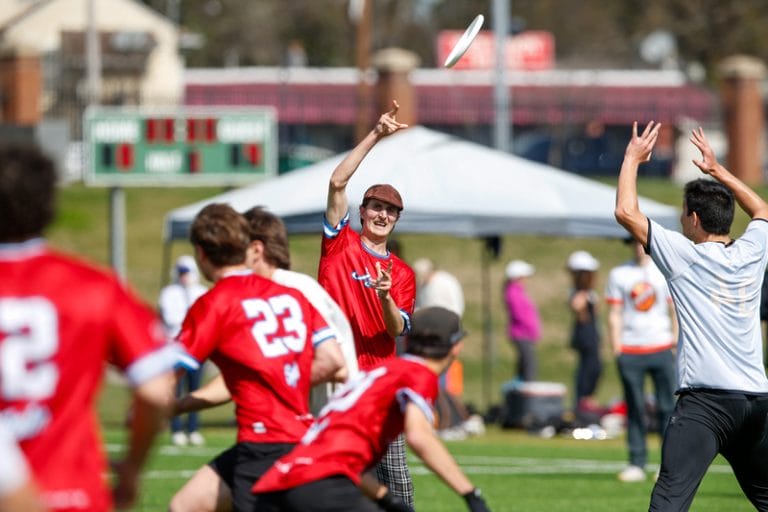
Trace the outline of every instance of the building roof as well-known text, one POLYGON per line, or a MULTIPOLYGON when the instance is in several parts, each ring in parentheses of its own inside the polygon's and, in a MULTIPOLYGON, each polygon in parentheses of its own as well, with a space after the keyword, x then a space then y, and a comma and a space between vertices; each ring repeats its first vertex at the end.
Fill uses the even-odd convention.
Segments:
MULTIPOLYGON (((598 118, 607 124, 630 124, 636 120, 641 122, 653 119, 665 123, 673 123, 684 118, 704 123, 717 117, 718 102, 714 93, 706 88, 688 83, 682 73, 675 71, 644 71, 581 70, 569 71, 513 72, 507 80, 510 90, 513 122, 518 125, 565 123, 584 123, 598 118)), ((231 69, 188 69, 185 76, 185 95, 187 105, 270 105, 277 109, 280 122, 292 124, 354 124, 357 108, 358 71, 353 68, 235 68, 231 69)), ((419 123, 429 125, 494 124, 493 71, 460 71, 437 69, 416 69, 409 75, 416 92, 419 123)), ((369 84, 375 83, 375 71, 365 77, 369 84)))

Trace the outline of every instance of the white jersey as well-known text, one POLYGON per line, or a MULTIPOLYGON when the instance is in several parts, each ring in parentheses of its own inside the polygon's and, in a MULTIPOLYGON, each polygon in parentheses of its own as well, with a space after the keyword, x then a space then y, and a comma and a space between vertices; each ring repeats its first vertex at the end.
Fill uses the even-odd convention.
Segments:
POLYGON ((612 269, 609 275, 605 292, 605 299, 608 304, 622 306, 622 326, 621 337, 622 353, 632 353, 637 354, 657 352, 671 348, 674 344, 670 307, 671 297, 665 278, 653 262, 647 259, 643 264, 639 264, 633 259, 612 269))
MULTIPOLYGON (((284 286, 296 289, 302 293, 308 301, 320 314, 326 322, 337 334, 336 338, 342 352, 348 373, 348 378, 354 377, 359 371, 352 329, 346 316, 339 306, 316 280, 305 274, 283 269, 278 269, 271 275, 271 280, 284 286)), ((326 404, 333 391, 334 385, 329 383, 315 385, 312 390, 310 404, 311 411, 315 414, 326 404)))
POLYGON ((649 245, 650 255, 666 278, 676 307, 680 330, 678 346, 678 383, 680 389, 704 388, 763 394, 768 394, 768 382, 763 365, 762 339, 759 316, 761 285, 768 258, 768 222, 754 219, 749 224, 743 236, 730 244, 711 242, 695 244, 679 233, 667 230, 652 220, 649 225, 649 245))

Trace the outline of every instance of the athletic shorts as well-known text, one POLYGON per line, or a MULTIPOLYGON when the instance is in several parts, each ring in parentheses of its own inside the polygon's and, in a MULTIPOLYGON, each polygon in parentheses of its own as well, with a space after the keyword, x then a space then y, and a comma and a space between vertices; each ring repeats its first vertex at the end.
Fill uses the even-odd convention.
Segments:
POLYGON ((207 464, 231 490, 234 484, 234 475, 236 456, 236 445, 234 445, 218 455, 207 464))
POLYGON ((373 501, 366 497, 354 483, 348 477, 339 475, 325 478, 287 490, 259 495, 259 505, 263 510, 271 512, 381 512, 381 508, 373 501))
MULTIPOLYGON (((219 455, 213 462, 220 462, 225 469, 232 459, 234 459, 233 469, 231 473, 231 485, 233 505, 233 510, 244 511, 256 510, 257 499, 251 490, 257 481, 278 459, 291 451, 295 445, 291 443, 239 443, 219 455)), ((217 467, 211 466, 224 480, 229 477, 218 472, 217 467)))

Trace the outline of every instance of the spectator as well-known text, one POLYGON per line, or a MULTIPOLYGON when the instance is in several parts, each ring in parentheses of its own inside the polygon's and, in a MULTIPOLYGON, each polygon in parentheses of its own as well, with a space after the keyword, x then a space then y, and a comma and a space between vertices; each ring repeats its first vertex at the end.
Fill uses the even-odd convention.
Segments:
MULTIPOLYGON (((396 337, 407 334, 414 306, 416 289, 414 274, 405 262, 387 250, 387 243, 403 210, 403 201, 398 191, 390 184, 374 184, 366 190, 358 210, 362 226, 359 235, 349 227, 350 215, 346 187, 365 157, 381 139, 408 126, 396 121, 397 103, 393 101, 393 109, 381 116, 373 130, 341 161, 330 177, 318 275, 318 280, 349 318, 354 336, 359 369, 368 370, 394 357, 396 352, 396 337)), ((377 466, 377 474, 396 496, 401 497, 413 508, 413 486, 406 462, 405 444, 401 435, 377 466)))
MULTIPOLYGON (((463 379, 463 365, 457 357, 439 378, 440 391, 436 405, 438 416, 438 433, 441 438, 447 440, 461 440, 470 435, 481 435, 486 431, 482 417, 478 415, 470 415, 462 401, 463 379)), ((416 308, 435 307, 443 307, 457 314, 460 319, 463 315, 465 306, 463 290, 460 281, 449 272, 435 268, 434 262, 427 258, 419 258, 413 265, 417 282, 416 308)))
POLYGON ((513 260, 506 265, 505 273, 507 279, 504 290, 504 297, 508 315, 508 335, 518 354, 518 362, 515 378, 524 381, 535 381, 537 377, 537 366, 536 345, 539 341, 541 336, 541 321, 536 305, 525 289, 525 280, 534 274, 535 270, 531 264, 521 260, 513 260))
POLYGON ((178 348, 166 344, 158 317, 129 291, 116 275, 49 248, 41 235, 53 218, 57 175, 52 162, 35 147, 0 146, 0 324, 0 343, 2 362, 0 377, 0 414, 23 449, 47 508, 54 511, 76 509, 100 511, 130 507, 136 500, 141 469, 146 461, 155 437, 162 427, 172 399, 173 367, 179 359, 178 348), (106 485, 107 468, 95 405, 107 361, 124 371, 132 390, 133 408, 124 460, 111 465, 116 475, 111 495, 106 485))
POLYGON ((416 307, 443 307, 456 313, 461 318, 464 312, 465 306, 464 296, 461 284, 455 276, 444 270, 435 268, 434 262, 427 258, 420 258, 413 263, 413 269, 415 273, 417 286, 416 307))
POLYGON ((362 476, 387 449, 387 444, 404 431, 409 444, 415 453, 457 493, 465 498, 469 511, 480 512, 489 510, 479 492, 468 479, 433 432, 432 406, 437 394, 437 376, 444 371, 461 350, 464 333, 458 315, 444 308, 422 308, 413 315, 413 328, 408 337, 406 355, 388 360, 381 365, 360 374, 338 393, 293 451, 278 461, 255 487, 255 492, 262 493, 272 509, 292 512, 406 510, 404 506, 373 478, 362 476), (379 501, 377 507, 370 499, 379 501))
POLYGON ((646 439, 648 427, 646 420, 645 377, 649 375, 654 385, 655 397, 655 409, 658 420, 658 426, 662 435, 673 409, 676 373, 673 349, 677 338, 677 324, 671 297, 664 277, 639 243, 630 238, 625 241, 632 246, 633 258, 610 271, 604 297, 609 307, 608 320, 608 338, 616 359, 627 409, 627 440, 629 451, 629 465, 618 474, 619 480, 625 482, 637 482, 646 480, 647 446, 646 439))
MULTIPOLYGON (((289 451, 304 433, 312 418, 308 408, 310 384, 335 378, 344 362, 335 340, 335 333, 299 292, 254 274, 246 265, 246 255, 251 242, 249 226, 245 218, 226 204, 209 204, 197 214, 190 229, 190 238, 202 274, 215 285, 194 303, 186 316, 179 338, 193 356, 185 363, 193 369, 209 357, 220 369, 222 378, 210 381, 220 385, 201 388, 212 392, 201 399, 210 406, 234 400, 238 429, 237 444, 199 470, 185 486, 194 488, 197 481, 203 489, 212 489, 210 482, 231 481, 232 486, 218 494, 202 496, 215 501, 214 507, 228 501, 230 491, 233 510, 254 510, 258 505, 250 487, 275 460, 289 451)), ((182 502, 178 497, 191 494, 180 492, 171 502, 171 511, 197 509, 210 504, 206 501, 182 502)))
POLYGON ((575 409, 577 417, 588 422, 596 422, 603 411, 594 396, 602 370, 600 354, 600 335, 598 325, 598 297, 594 288, 599 262, 588 252, 583 250, 572 253, 567 260, 567 266, 572 278, 572 288, 569 299, 569 306, 573 314, 574 321, 571 336, 570 346, 577 352, 578 358, 576 376, 575 401, 575 409))
POLYGON ((678 400, 664 434, 660 472, 652 493, 649 511, 687 511, 708 468, 718 454, 722 454, 731 466, 741 488, 756 510, 768 510, 768 383, 762 359, 762 339, 759 322, 760 288, 768 261, 768 203, 719 163, 702 129, 693 130, 690 140, 701 153, 701 159, 692 161, 708 178, 687 182, 683 192, 682 234, 665 228, 645 215, 641 210, 637 195, 637 175, 640 164, 649 160, 661 125, 651 121, 640 134, 635 122, 618 179, 615 217, 644 247, 665 277, 674 301, 680 326, 677 348, 678 400), (751 220, 743 235, 736 240, 730 235, 736 202, 751 220))
MULTIPOLYGON (((172 342, 179 334, 183 320, 189 308, 197 299, 207 291, 206 287, 199 283, 199 273, 193 257, 188 255, 182 255, 177 260, 173 270, 173 282, 161 290, 158 302, 159 312, 164 325, 167 339, 172 342)), ((181 416, 174 416, 171 420, 171 440, 173 444, 179 446, 204 444, 204 439, 199 430, 199 416, 197 412, 192 412, 187 415, 187 420, 185 426, 181 416)), ((203 371, 202 367, 198 370, 191 370, 179 379, 176 389, 176 397, 180 396, 185 392, 191 392, 199 388, 203 371)))

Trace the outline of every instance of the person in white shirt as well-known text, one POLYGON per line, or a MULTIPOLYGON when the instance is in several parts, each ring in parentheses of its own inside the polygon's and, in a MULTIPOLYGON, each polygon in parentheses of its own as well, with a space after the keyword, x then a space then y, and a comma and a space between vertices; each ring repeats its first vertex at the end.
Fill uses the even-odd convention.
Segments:
POLYGON ((709 179, 694 180, 685 185, 681 218, 682 234, 666 229, 644 215, 639 206, 636 183, 639 165, 649 160, 661 126, 652 120, 639 135, 635 122, 618 179, 615 217, 644 247, 665 277, 675 304, 680 330, 677 347, 678 399, 664 435, 660 472, 651 496, 650 511, 687 511, 709 465, 719 452, 730 464, 742 490, 757 510, 768 510, 768 379, 765 373, 759 314, 761 282, 768 262, 768 203, 719 163, 702 129, 693 130, 690 140, 701 153, 701 159, 692 161, 709 179), (752 219, 739 239, 732 238, 730 232, 734 216, 734 202, 752 219))
POLYGON ((633 258, 612 269, 609 274, 605 292, 605 299, 608 305, 608 339, 616 359, 627 408, 627 440, 629 451, 629 465, 618 474, 619 480, 625 482, 640 482, 646 479, 645 467, 648 453, 646 440, 648 428, 646 421, 645 382, 647 375, 652 379, 655 395, 655 409, 658 427, 662 434, 674 408, 675 400, 674 395, 676 380, 674 349, 677 337, 677 323, 670 293, 664 277, 640 244, 630 237, 624 240, 631 247, 633 258))
MULTIPOLYGON (((206 287, 199 282, 199 272, 194 258, 189 255, 182 255, 177 260, 172 272, 172 283, 166 286, 161 290, 158 302, 159 313, 164 325, 167 339, 171 342, 176 338, 189 308, 202 295, 207 291, 206 287)), ((187 416, 186 425, 181 416, 174 416, 171 420, 171 441, 174 445, 183 446, 188 444, 197 445, 204 445, 204 439, 199 430, 199 416, 197 412, 190 412, 187 416)), ((177 396, 181 396, 185 392, 191 392, 199 388, 203 372, 202 366, 199 370, 188 370, 178 382, 176 392, 177 396)))
POLYGON ((462 286, 458 279, 452 274, 444 270, 436 268, 435 263, 427 258, 420 258, 413 263, 413 268, 416 275, 417 286, 416 307, 443 307, 455 313, 461 318, 465 309, 465 301, 462 286))

